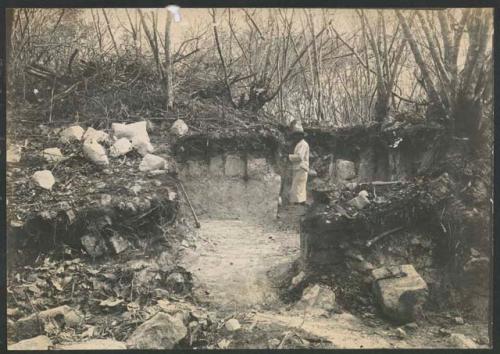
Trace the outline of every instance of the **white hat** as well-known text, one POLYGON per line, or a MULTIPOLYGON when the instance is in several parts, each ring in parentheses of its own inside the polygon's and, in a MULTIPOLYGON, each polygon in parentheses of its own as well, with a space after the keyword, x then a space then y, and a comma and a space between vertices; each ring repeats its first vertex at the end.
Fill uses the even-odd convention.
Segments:
POLYGON ((304 131, 304 130, 300 121, 295 121, 292 126, 292 132, 296 132, 303 133, 304 131))

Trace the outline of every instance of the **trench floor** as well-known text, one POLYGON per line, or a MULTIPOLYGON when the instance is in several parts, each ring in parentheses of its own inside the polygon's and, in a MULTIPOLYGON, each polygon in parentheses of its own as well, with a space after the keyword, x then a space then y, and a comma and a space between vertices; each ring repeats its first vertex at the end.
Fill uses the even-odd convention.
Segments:
POLYGON ((275 229, 255 223, 241 220, 218 220, 208 219, 200 221, 202 225, 198 232, 195 250, 189 249, 184 250, 183 266, 193 274, 197 298, 204 300, 219 311, 242 311, 252 309, 260 309, 279 304, 277 293, 267 274, 269 270, 281 265, 285 266, 292 263, 299 256, 299 235, 294 231, 284 231, 275 229))
MULTIPOLYGON (((298 229, 293 227, 279 227, 279 223, 263 224, 254 221, 205 219, 201 221, 201 227, 197 232, 193 246, 185 248, 181 257, 181 265, 193 274, 194 294, 197 300, 226 318, 239 318, 244 332, 245 343, 239 345, 234 342, 230 348, 257 348, 274 338, 267 338, 271 332, 282 331, 284 337, 298 333, 307 333, 316 338, 322 338, 327 348, 436 348, 451 347, 445 338, 439 336, 439 325, 424 324, 403 338, 397 336, 396 327, 380 319, 369 321, 346 312, 335 314, 316 313, 314 309, 298 312, 292 307, 281 302, 278 296, 276 287, 271 280, 270 274, 285 271, 299 256, 300 250, 298 229), (250 343, 248 338, 260 332, 258 343, 250 343)), ((463 327, 454 329, 466 333, 475 330, 475 326, 470 329, 463 327)), ((290 220, 283 216, 280 223, 290 225, 290 220)))

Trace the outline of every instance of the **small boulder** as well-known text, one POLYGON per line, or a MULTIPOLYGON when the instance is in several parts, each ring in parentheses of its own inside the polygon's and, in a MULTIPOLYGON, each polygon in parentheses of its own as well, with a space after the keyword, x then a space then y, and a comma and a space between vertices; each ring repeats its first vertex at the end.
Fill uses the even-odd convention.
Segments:
POLYGON ((238 330, 242 327, 241 326, 238 320, 233 318, 225 322, 225 328, 230 332, 238 330))
POLYGON ((305 288, 302 294, 302 298, 295 304, 295 309, 302 311, 307 309, 307 311, 330 311, 336 309, 336 300, 335 293, 330 288, 323 285, 317 284, 312 284, 305 288))
POLYGON ((175 272, 168 275, 165 282, 166 284, 167 289, 173 292, 174 293, 181 293, 184 291, 185 285, 185 281, 184 277, 181 273, 175 272))
POLYGON ((182 119, 177 119, 173 124, 170 129, 171 134, 172 134, 179 137, 183 136, 187 133, 189 129, 187 125, 182 119))
POLYGON ((163 158, 159 156, 151 154, 146 154, 148 155, 145 155, 141 162, 139 166, 139 170, 143 172, 155 170, 161 170, 166 169, 167 165, 167 161, 163 158))
POLYGON ((140 325, 131 335, 127 341, 127 344, 130 349, 173 349, 175 345, 187 335, 187 329, 180 317, 176 316, 171 316, 165 313, 159 312, 150 319, 140 325))
POLYGON ((111 146, 110 151, 110 156, 113 157, 117 157, 122 156, 126 154, 131 151, 133 147, 132 144, 128 138, 120 138, 111 146))
POLYGON ((42 151, 42 155, 45 160, 50 163, 52 163, 60 161, 64 158, 60 149, 58 148, 47 148, 42 151))
POLYGON ((83 315, 77 311, 66 305, 65 305, 32 314, 26 317, 22 318, 15 322, 15 330, 16 336, 20 339, 24 339, 36 336, 42 334, 47 326, 54 323, 62 327, 71 327, 73 328, 79 325, 83 319, 83 315))
POLYGON ((116 123, 112 123, 112 129, 114 137, 119 138, 125 137, 131 140, 136 136, 143 136, 148 137, 147 128, 147 123, 148 122, 144 121, 137 122, 128 124, 116 123))
POLYGON ((54 176, 53 176, 51 171, 47 170, 41 170, 43 171, 38 171, 33 174, 32 179, 33 183, 37 186, 48 190, 51 190, 55 182, 54 176))
POLYGON ((9 163, 16 163, 20 162, 21 159, 22 147, 18 145, 10 145, 7 150, 6 155, 6 162, 9 163))
POLYGON ((372 271, 373 283, 373 290, 376 298, 384 314, 399 323, 406 323, 415 321, 416 317, 427 297, 428 293, 428 288, 426 283, 411 264, 406 265, 378 268, 372 271))
POLYGON ((85 342, 66 344, 61 344, 56 346, 55 349, 60 350, 126 350, 127 348, 125 343, 110 339, 93 339, 85 342))
POLYGON ((47 336, 43 335, 38 336, 33 338, 23 340, 14 344, 8 345, 8 350, 48 350, 53 344, 51 340, 47 336))
POLYGON ((459 348, 472 349, 480 347, 471 339, 462 334, 456 333, 452 333, 450 337, 449 338, 449 344, 454 347, 459 348))
POLYGON ((102 256, 107 253, 107 248, 103 240, 99 239, 95 236, 91 235, 84 235, 80 240, 82 245, 84 249, 90 256, 94 258, 102 256))
POLYGON ((346 160, 341 159, 337 159, 335 164, 336 172, 337 179, 344 180, 350 180, 356 177, 356 173, 355 166, 354 162, 346 160))
POLYGON ((92 162, 97 165, 104 166, 109 165, 109 161, 107 156, 106 151, 103 146, 93 139, 89 139, 84 142, 83 149, 84 155, 92 162))
POLYGON ((150 153, 154 152, 154 148, 152 144, 151 144, 148 136, 141 135, 137 135, 132 138, 132 147, 138 151, 143 157, 149 153, 150 153))
MULTIPOLYGON (((370 204, 370 200, 364 195, 366 194, 359 194, 358 196, 352 199, 347 202, 349 205, 354 207, 360 210, 364 208, 368 205, 370 204)), ((362 190, 360 193, 363 192, 362 190)))
POLYGON ((86 131, 83 136, 83 141, 87 140, 92 139, 100 143, 110 142, 109 141, 109 135, 105 132, 101 130, 97 130, 91 127, 89 127, 86 131))
POLYGON ((81 141, 84 134, 84 129, 77 125, 74 126, 70 127, 63 130, 60 134, 60 141, 64 143, 70 143, 76 141, 81 141))
POLYGON ((124 251, 129 247, 129 243, 126 239, 119 235, 114 235, 110 238, 110 242, 113 249, 116 254, 118 254, 124 251))

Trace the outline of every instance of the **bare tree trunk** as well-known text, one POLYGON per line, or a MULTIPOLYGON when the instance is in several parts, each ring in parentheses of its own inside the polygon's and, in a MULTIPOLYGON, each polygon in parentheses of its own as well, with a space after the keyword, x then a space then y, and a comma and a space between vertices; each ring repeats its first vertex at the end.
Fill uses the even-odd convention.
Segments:
POLYGON ((166 86, 167 110, 171 110, 173 108, 173 104, 174 96, 172 84, 172 69, 170 44, 170 31, 172 18, 171 17, 170 11, 167 10, 167 13, 165 27, 165 55, 166 67, 165 71, 166 79, 166 86))

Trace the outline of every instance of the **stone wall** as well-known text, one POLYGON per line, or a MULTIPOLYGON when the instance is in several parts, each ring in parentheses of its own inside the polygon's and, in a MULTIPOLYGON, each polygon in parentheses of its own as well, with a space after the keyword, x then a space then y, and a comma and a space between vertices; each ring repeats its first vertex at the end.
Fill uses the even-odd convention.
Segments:
POLYGON ((267 220, 276 218, 278 206, 278 201, 281 185, 281 177, 276 172, 269 158, 246 156, 238 154, 222 154, 213 156, 207 159, 189 160, 178 164, 179 176, 183 183, 193 206, 200 218, 216 218, 227 219, 238 218, 243 219, 247 218, 267 220))

